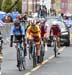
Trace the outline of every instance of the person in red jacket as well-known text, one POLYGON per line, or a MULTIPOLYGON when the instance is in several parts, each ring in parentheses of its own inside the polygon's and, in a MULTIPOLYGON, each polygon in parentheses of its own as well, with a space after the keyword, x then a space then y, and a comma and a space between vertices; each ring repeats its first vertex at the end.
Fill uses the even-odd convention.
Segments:
POLYGON ((57 46, 59 50, 60 46, 60 40, 61 30, 58 24, 58 21, 53 21, 52 25, 50 29, 50 36, 53 36, 51 37, 56 36, 57 38, 57 46))

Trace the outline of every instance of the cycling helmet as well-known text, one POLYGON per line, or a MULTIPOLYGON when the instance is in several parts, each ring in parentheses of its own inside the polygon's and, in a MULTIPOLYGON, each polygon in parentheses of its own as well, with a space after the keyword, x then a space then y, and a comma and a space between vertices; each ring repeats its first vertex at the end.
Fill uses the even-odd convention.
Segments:
POLYGON ((32 19, 30 23, 33 27, 34 26, 36 25, 36 20, 32 19))
POLYGON ((58 21, 53 21, 52 24, 54 26, 58 25, 58 21))
POLYGON ((15 26, 20 26, 20 21, 19 20, 15 20, 14 25, 15 26))

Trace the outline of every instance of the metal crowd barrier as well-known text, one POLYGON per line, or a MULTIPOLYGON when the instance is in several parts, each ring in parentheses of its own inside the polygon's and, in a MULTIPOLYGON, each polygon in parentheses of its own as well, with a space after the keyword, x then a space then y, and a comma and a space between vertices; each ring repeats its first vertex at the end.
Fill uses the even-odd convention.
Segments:
POLYGON ((6 23, 2 26, 0 26, 0 30, 2 34, 3 38, 3 39, 7 40, 7 39, 10 35, 10 30, 12 25, 13 27, 13 23, 6 23))
MULTIPOLYGON (((11 28, 13 25, 13 23, 5 23, 4 25, 0 26, 0 30, 2 34, 3 38, 5 41, 10 38, 10 32, 11 28)), ((25 24, 22 24, 20 25, 24 25, 25 28, 25 24)), ((27 24, 26 23, 26 25, 27 25, 27 24)))

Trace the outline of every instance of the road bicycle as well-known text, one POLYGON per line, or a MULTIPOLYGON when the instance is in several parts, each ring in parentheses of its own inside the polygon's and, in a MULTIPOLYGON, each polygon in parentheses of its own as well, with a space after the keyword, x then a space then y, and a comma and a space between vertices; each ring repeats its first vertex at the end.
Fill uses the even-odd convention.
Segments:
MULTIPOLYGON (((32 42, 29 46, 29 57, 30 59, 32 55, 33 61, 33 67, 36 67, 37 65, 37 60, 36 47, 36 43, 33 39, 32 42)), ((43 40, 41 40, 40 47, 40 63, 42 63, 44 59, 44 53, 45 53, 43 40)))
POLYGON ((53 35, 52 44, 54 47, 53 51, 54 49, 54 54, 56 58, 58 53, 58 55, 61 53, 58 52, 57 45, 57 38, 58 37, 54 36, 53 35))
POLYGON ((25 62, 24 49, 26 49, 22 47, 22 42, 25 42, 23 41, 17 41, 19 40, 13 42, 18 44, 17 47, 17 60, 19 64, 18 68, 19 70, 20 71, 25 70, 25 62))

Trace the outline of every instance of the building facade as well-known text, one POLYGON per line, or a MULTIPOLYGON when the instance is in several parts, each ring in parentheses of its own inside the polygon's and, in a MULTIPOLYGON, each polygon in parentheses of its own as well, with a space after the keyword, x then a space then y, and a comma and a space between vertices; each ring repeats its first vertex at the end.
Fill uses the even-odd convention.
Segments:
POLYGON ((65 13, 69 12, 67 13, 72 13, 72 0, 55 0, 55 2, 53 6, 53 7, 56 11, 57 12, 65 13))
POLYGON ((39 6, 40 0, 22 0, 22 13, 26 12, 30 13, 28 12, 36 12, 38 7, 37 8, 38 4, 39 6))
MULTIPOLYGON (((72 13, 72 0, 51 0, 51 8, 55 9, 58 14, 58 12, 63 13, 68 13, 66 12, 72 13)), ((28 12, 36 12, 39 8, 39 4, 40 6, 41 1, 46 1, 44 0, 22 0, 22 13, 26 12, 30 13, 28 12)), ((49 5, 49 3, 47 7, 47 3, 46 6, 48 9, 49 5)), ((47 0, 47 1, 48 1, 49 0, 47 0)))

